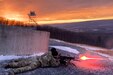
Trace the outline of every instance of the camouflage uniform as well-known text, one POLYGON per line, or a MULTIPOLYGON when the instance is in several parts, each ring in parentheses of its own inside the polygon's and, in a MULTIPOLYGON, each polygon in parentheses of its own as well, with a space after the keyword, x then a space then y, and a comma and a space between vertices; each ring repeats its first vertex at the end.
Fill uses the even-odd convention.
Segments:
POLYGON ((35 69, 39 67, 56 67, 60 65, 60 64, 59 60, 54 58, 51 53, 52 52, 49 52, 45 54, 39 57, 39 56, 28 58, 26 59, 22 59, 14 60, 4 66, 6 67, 4 68, 11 69, 14 73, 15 74, 27 71, 35 69))

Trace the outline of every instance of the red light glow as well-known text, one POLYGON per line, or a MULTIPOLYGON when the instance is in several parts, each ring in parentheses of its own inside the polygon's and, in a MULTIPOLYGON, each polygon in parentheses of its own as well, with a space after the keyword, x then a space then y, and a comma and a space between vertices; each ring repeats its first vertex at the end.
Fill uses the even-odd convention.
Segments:
POLYGON ((102 68, 98 65, 101 64, 103 60, 104 60, 106 59, 102 57, 88 52, 79 56, 80 62, 79 62, 72 60, 71 63, 79 67, 80 68, 84 69, 88 69, 97 70, 102 68))
POLYGON ((80 59, 83 60, 93 59, 98 60, 102 60, 102 58, 94 57, 96 58, 93 57, 81 56, 80 59))

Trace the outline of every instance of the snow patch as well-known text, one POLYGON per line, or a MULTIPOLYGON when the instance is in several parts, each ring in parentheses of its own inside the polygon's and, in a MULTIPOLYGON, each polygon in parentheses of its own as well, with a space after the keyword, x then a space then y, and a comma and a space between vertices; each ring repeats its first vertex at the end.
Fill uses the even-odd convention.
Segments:
POLYGON ((78 44, 66 42, 61 40, 53 39, 51 39, 57 42, 60 42, 65 43, 70 45, 74 45, 79 47, 84 48, 87 50, 107 50, 104 48, 93 46, 82 44, 78 44))
MULTIPOLYGON (((102 51, 107 50, 109 50, 104 48, 92 46, 83 44, 78 44, 65 42, 60 40, 58 40, 52 39, 55 40, 57 42, 62 42, 67 44, 76 46, 86 49, 88 51, 93 51, 93 52, 98 54, 109 59, 109 60, 113 61, 113 56, 111 56, 107 54, 96 52, 96 50, 104 50, 102 51)), ((63 46, 50 46, 52 47, 66 51, 78 54, 79 53, 81 52, 79 52, 75 49, 69 47, 63 46)))
POLYGON ((21 58, 21 56, 17 56, 13 55, 5 56, 1 55, 0 57, 0 61, 5 60, 9 60, 21 58))
POLYGON ((75 44, 75 45, 86 49, 87 50, 106 50, 106 49, 93 46, 91 46, 80 44, 75 44))
POLYGON ((57 42, 62 42, 62 41, 55 39, 51 39, 57 42))
POLYGON ((45 53, 37 53, 39 54, 35 54, 28 56, 19 56, 13 55, 9 55, 3 56, 5 55, 0 55, 0 61, 9 60, 22 58, 26 58, 36 56, 40 56, 44 54, 45 53))
POLYGON ((51 46, 49 47, 53 47, 57 49, 58 49, 69 52, 77 54, 81 53, 79 51, 70 47, 64 46, 51 46))
POLYGON ((95 52, 102 56, 109 58, 108 59, 113 61, 113 56, 112 56, 105 54, 97 52, 95 52))
POLYGON ((44 54, 45 53, 37 53, 39 54, 34 54, 29 56, 29 57, 34 56, 40 56, 44 54))

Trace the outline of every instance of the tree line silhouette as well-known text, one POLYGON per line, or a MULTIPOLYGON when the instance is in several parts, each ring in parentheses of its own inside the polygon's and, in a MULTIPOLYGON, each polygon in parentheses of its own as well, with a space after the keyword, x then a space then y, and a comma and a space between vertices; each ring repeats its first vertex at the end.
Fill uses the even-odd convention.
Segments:
POLYGON ((50 34, 50 38, 52 38, 57 39, 69 42, 74 43, 86 44, 96 46, 108 48, 106 45, 106 43, 108 40, 112 40, 109 38, 112 38, 113 36, 113 34, 109 33, 100 33, 86 32, 75 32, 64 29, 61 29, 56 27, 48 26, 37 26, 37 30, 47 31, 50 32, 51 36, 50 34))
POLYGON ((78 32, 70 31, 65 29, 61 29, 59 28, 46 25, 42 26, 37 26, 35 25, 34 27, 34 24, 31 24, 18 21, 13 20, 9 20, 5 18, 1 17, 0 18, 0 23, 1 25, 16 26, 26 27, 31 28, 37 30, 46 31, 50 32, 51 36, 50 34, 50 38, 58 39, 61 40, 69 42, 74 43, 86 44, 96 46, 108 48, 109 48, 111 47, 107 47, 106 44, 107 42, 108 44, 108 45, 112 43, 113 43, 112 37, 113 39, 113 33, 100 33, 86 32, 78 32))
POLYGON ((14 25, 19 26, 27 26, 28 24, 29 23, 20 22, 22 21, 11 20, 1 17, 0 18, 0 24, 4 25, 8 25, 11 26, 9 25, 16 26, 14 25))

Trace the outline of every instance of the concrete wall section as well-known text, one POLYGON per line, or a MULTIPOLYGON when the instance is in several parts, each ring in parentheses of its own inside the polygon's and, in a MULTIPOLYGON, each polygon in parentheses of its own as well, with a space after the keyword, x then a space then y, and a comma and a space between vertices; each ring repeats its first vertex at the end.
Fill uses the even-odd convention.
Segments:
POLYGON ((8 26, 9 27, 5 26, 0 26, 0 55, 13 55, 11 54, 16 55, 25 55, 38 53, 47 52, 48 50, 49 35, 50 35, 48 32, 38 31, 28 29, 20 27, 16 27, 8 26))

